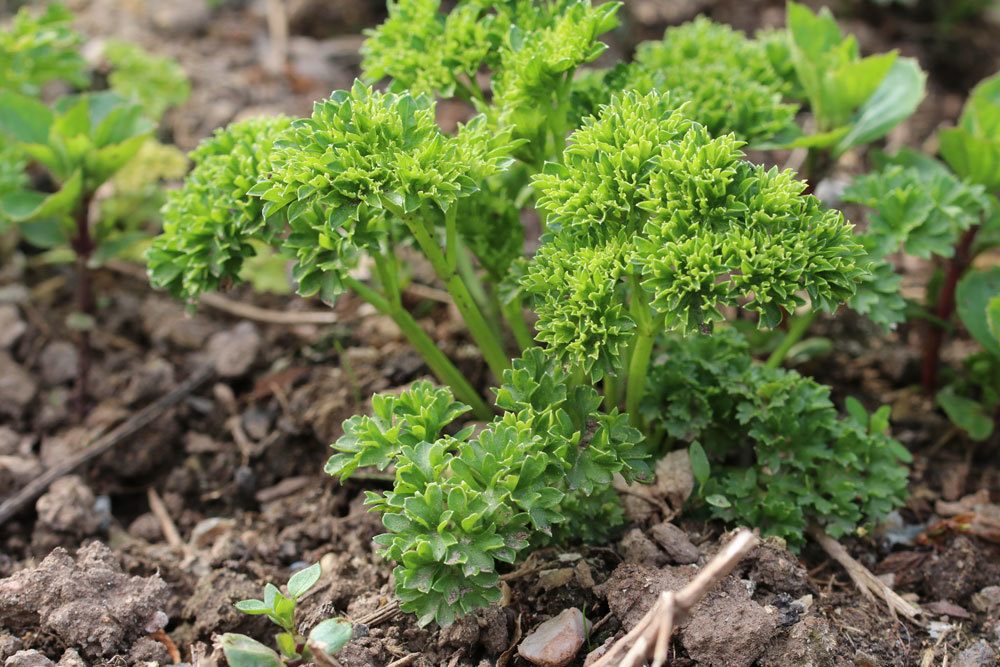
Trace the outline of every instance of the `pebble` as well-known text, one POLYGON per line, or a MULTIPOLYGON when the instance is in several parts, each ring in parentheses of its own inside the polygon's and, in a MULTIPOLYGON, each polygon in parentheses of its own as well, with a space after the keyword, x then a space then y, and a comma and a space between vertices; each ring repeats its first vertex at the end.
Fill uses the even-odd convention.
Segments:
POLYGON ((255 361, 260 348, 261 338, 255 325, 249 322, 241 322, 232 328, 215 334, 210 338, 207 348, 207 353, 216 370, 221 377, 233 378, 242 376, 248 371, 255 361))
POLYGON ((998 654, 985 640, 979 640, 978 642, 960 652, 953 663, 953 667, 993 667, 997 664, 998 654))
POLYGON ((620 541, 618 546, 625 562, 654 567, 658 567, 665 564, 667 560, 663 553, 640 529, 635 528, 628 531, 620 541))
POLYGON ((993 586, 987 586, 972 596, 972 605, 978 610, 992 615, 1000 612, 1000 586, 995 585, 993 586))
POLYGON ((27 325, 21 318, 19 310, 15 305, 9 304, 0 304, 0 349, 7 349, 14 345, 21 337, 27 329, 27 325))
POLYGON ((585 640, 584 616, 578 608, 569 608, 540 625, 524 639, 518 647, 518 654, 527 661, 540 667, 564 667, 572 662, 585 640))
POLYGON ((0 414, 19 417, 25 408, 33 399, 37 393, 38 387, 33 377, 11 358, 8 354, 0 352, 0 414))
POLYGON ((684 565, 696 563, 700 556, 698 549, 690 540, 683 530, 671 523, 665 521, 651 528, 651 536, 667 555, 672 563, 684 565))
POLYGON ((57 341, 47 344, 41 354, 41 374, 46 386, 53 386, 62 384, 75 378, 77 372, 78 358, 78 353, 74 345, 65 341, 57 341))
POLYGON ((4 667, 54 667, 55 664, 43 654, 34 649, 19 651, 5 661, 4 667))

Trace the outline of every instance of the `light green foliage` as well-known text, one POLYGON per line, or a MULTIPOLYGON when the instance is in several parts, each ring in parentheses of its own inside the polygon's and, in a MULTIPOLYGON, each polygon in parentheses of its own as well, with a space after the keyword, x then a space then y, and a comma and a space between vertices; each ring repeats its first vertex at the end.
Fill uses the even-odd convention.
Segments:
POLYGON ((545 150, 547 134, 551 134, 555 147, 561 146, 567 132, 571 130, 567 124, 573 75, 577 68, 596 59, 608 47, 597 39, 618 24, 616 15, 621 3, 610 2, 592 8, 589 1, 566 3, 567 9, 550 24, 530 31, 514 26, 507 37, 506 49, 502 52, 499 70, 493 85, 495 112, 499 123, 516 127, 515 136, 530 139, 527 150, 534 151, 533 160, 538 165, 549 155, 545 150))
POLYGON ((814 521, 836 538, 875 524, 903 502, 907 483, 906 463, 911 459, 905 448, 886 434, 889 408, 885 406, 869 416, 857 401, 849 400, 849 418, 839 418, 829 396, 829 389, 791 371, 767 368, 751 363, 746 343, 733 329, 722 329, 711 336, 671 337, 662 340, 665 357, 651 368, 648 395, 642 406, 649 425, 664 432, 673 445, 690 445, 699 494, 710 514, 725 520, 759 527, 766 534, 779 535, 796 548, 802 545, 806 526, 814 521))
POLYGON ((456 136, 443 135, 435 123, 434 104, 428 97, 375 92, 358 82, 351 91, 337 91, 327 100, 317 103, 310 119, 295 123, 275 152, 272 173, 252 191, 263 199, 265 217, 285 210, 293 233, 283 243, 297 258, 295 277, 304 296, 320 292, 329 299, 344 291, 343 278, 363 254, 391 249, 408 235, 405 219, 433 236, 444 224, 444 215, 461 198, 476 192, 484 180, 509 166, 510 134, 490 130, 480 116, 461 128, 456 136))
POLYGON ((109 92, 84 94, 62 98, 51 109, 37 100, 9 91, 0 93, 0 132, 5 133, 19 151, 46 169, 59 188, 55 193, 46 193, 25 189, 10 192, 0 200, 0 208, 9 219, 21 224, 26 238, 35 245, 51 247, 67 241, 72 225, 72 216, 79 206, 133 157, 148 138, 152 127, 143 117, 141 108, 109 92))
POLYGON ((375 538, 387 558, 398 562, 394 575, 403 610, 415 613, 421 625, 434 621, 444 626, 472 610, 500 600, 498 563, 512 563, 528 545, 573 536, 604 537, 622 518, 614 492, 609 492, 612 475, 621 472, 628 480, 649 474, 639 432, 629 426, 624 414, 599 412, 600 398, 592 387, 572 386, 564 370, 537 347, 515 362, 497 393, 497 407, 505 412, 477 435, 468 427, 448 436, 442 431, 467 408, 453 401, 450 391, 419 382, 398 397, 375 396, 372 417, 354 417, 345 423, 345 435, 332 446, 339 452, 331 457, 326 472, 346 478, 359 466, 372 465, 385 469, 391 462, 396 468, 394 488, 382 494, 369 493, 367 503, 382 514, 388 533, 375 538))
MULTIPOLYGON (((787 9, 789 54, 804 96, 816 120, 817 132, 792 144, 830 150, 835 157, 855 146, 862 145, 882 137, 912 113, 923 97, 926 77, 913 59, 898 58, 896 52, 861 57, 856 39, 852 36, 843 36, 836 22, 826 8, 816 15, 805 6, 789 1, 787 9)), ((782 45, 773 42, 771 54, 776 56, 782 45)))
POLYGON ((958 175, 984 186, 991 191, 1000 190, 1000 73, 978 83, 967 101, 957 127, 943 130, 939 133, 941 155, 958 175))
POLYGON ((190 95, 190 83, 180 64, 170 58, 154 56, 135 44, 113 40, 104 45, 104 56, 112 68, 108 81, 112 90, 140 104, 148 118, 158 122, 169 108, 183 104, 190 95))
POLYGON ((623 365, 619 357, 636 322, 634 309, 648 305, 657 324, 651 328, 693 331, 722 318, 722 307, 740 305, 761 315, 761 325, 773 326, 781 320, 781 309, 793 310, 804 302, 798 292, 807 292, 814 306, 829 309, 853 293, 862 250, 840 212, 825 210, 814 197, 801 195, 805 186, 788 171, 768 170, 744 161, 739 142, 730 135, 712 139, 703 127, 687 119, 669 97, 655 92, 644 96, 626 92, 573 135, 562 166, 553 164, 535 179, 539 208, 545 211, 549 232, 521 284, 535 299, 540 340, 565 362, 583 367, 596 377, 623 365))
POLYGON ((234 123, 202 142, 190 155, 194 168, 180 189, 170 193, 163 209, 164 227, 147 254, 151 283, 185 299, 194 299, 203 292, 216 289, 224 281, 237 279, 245 259, 256 255, 252 240, 275 242, 285 229, 285 215, 277 213, 263 214, 264 205, 260 200, 247 194, 260 177, 270 172, 273 142, 290 126, 291 121, 283 117, 262 117, 234 123))
MULTIPOLYGON (((10 193, 21 190, 27 185, 27 178, 25 173, 26 161, 22 153, 0 133, 0 202, 10 193)), ((0 211, 0 229, 7 220, 1 208, 0 211)))
POLYGON ((0 91, 6 90, 27 95, 37 95, 45 84, 59 80, 81 88, 87 85, 89 79, 86 64, 80 54, 83 39, 72 28, 72 14, 60 4, 52 3, 40 14, 27 7, 22 8, 14 18, 9 28, 0 32, 0 91))
POLYGON ((296 604, 318 581, 321 575, 321 569, 318 563, 294 573, 286 585, 287 595, 270 583, 265 586, 263 599, 250 599, 237 602, 235 606, 241 612, 251 615, 265 615, 283 631, 274 636, 280 653, 245 635, 227 633, 220 638, 219 643, 231 667, 280 667, 286 664, 299 664, 304 661, 315 661, 318 657, 332 656, 352 638, 353 626, 347 619, 333 618, 325 619, 316 625, 306 637, 298 633, 295 615, 296 604))
POLYGON ((782 99, 787 87, 773 67, 765 45, 746 38, 744 34, 700 16, 695 21, 667 30, 662 41, 640 43, 625 86, 643 93, 654 89, 669 92, 676 101, 690 101, 692 115, 715 136, 732 132, 738 137, 751 143, 769 139, 792 129, 797 106, 783 103, 782 99))

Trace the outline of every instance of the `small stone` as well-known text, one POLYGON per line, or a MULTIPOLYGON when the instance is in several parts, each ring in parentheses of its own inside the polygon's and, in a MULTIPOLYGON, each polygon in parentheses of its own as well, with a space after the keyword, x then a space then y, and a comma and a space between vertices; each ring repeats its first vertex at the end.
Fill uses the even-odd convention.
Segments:
POLYGON ((54 667, 55 664, 43 654, 36 650, 32 649, 19 651, 5 661, 4 667, 54 667))
POLYGON ((53 386, 65 383, 75 378, 78 364, 78 353, 74 345, 66 341, 57 341, 47 344, 41 354, 41 376, 47 386, 53 386))
POLYGON ((564 667, 572 662, 585 640, 584 616, 578 608, 569 608, 540 625, 522 641, 518 648, 518 654, 526 660, 540 667, 564 667))
POLYGON ((971 618, 971 614, 963 608, 949 601, 944 600, 940 601, 928 603, 923 606, 924 610, 932 614, 940 615, 960 619, 967 619, 971 618))
POLYGON ((193 528, 190 539, 191 546, 197 549, 211 548, 220 537, 231 532, 235 526, 235 522, 231 519, 217 517, 213 517, 202 520, 193 528))
POLYGON ((37 393, 38 387, 32 376, 28 373, 7 354, 0 352, 0 414, 17 417, 21 415, 26 407, 33 399, 37 393))
POLYGON ((27 325, 21 318, 18 308, 12 304, 0 304, 0 349, 7 349, 14 345, 21 337, 27 329, 27 325))
POLYGON ((216 333, 208 342, 207 353, 220 376, 229 378, 242 376, 248 371, 255 361, 259 351, 261 339, 256 326, 249 322, 241 322, 231 329, 216 333))
POLYGON ((1000 613, 1000 586, 987 586, 972 596, 971 602, 974 608, 978 610, 992 615, 1000 613))
POLYGON ((22 649, 23 645, 20 639, 12 635, 3 632, 0 636, 0 660, 6 661, 10 657, 22 649))
POLYGON ((673 564, 692 564, 697 562, 700 556, 698 549, 690 540, 683 530, 671 523, 665 521, 651 528, 651 534, 656 543, 660 546, 670 559, 673 564))
POLYGON ((997 663, 998 654, 986 641, 982 639, 960 652, 953 663, 953 667, 994 667, 997 663))
POLYGON ((159 522, 152 513, 147 512, 136 517, 128 527, 128 533, 137 538, 152 543, 158 542, 163 539, 162 530, 159 522))
POLYGON ((87 667, 87 663, 82 658, 76 649, 68 648, 62 655, 58 663, 59 667, 87 667))
POLYGON ((547 591, 564 586, 572 580, 574 572, 573 568, 557 568, 559 569, 547 570, 539 573, 538 582, 540 587, 547 591))

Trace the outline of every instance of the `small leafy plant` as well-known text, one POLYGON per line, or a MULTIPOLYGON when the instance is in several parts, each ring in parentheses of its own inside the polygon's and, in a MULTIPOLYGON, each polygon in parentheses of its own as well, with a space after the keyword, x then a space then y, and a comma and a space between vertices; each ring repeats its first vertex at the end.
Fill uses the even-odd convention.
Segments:
MULTIPOLYGON (((47 256, 52 262, 69 256, 76 264, 76 309, 67 324, 79 332, 79 366, 76 392, 79 411, 83 411, 89 362, 89 332, 93 329, 96 310, 90 271, 96 263, 133 245, 138 240, 141 221, 135 216, 143 207, 137 196, 155 197, 159 180, 144 174, 146 189, 107 202, 108 218, 94 220, 98 190, 123 172, 151 138, 155 124, 141 104, 128 97, 112 91, 74 91, 48 104, 40 97, 46 85, 56 80, 73 87, 86 87, 90 76, 78 52, 82 40, 70 27, 72 16, 60 5, 52 5, 38 17, 22 9, 7 32, 0 33, 0 224, 15 225, 22 238, 35 247, 52 251, 47 256), (44 178, 29 178, 29 169, 44 173, 44 178)), ((147 105, 156 97, 157 81, 147 78, 141 91, 147 105)), ((136 73, 112 71, 113 82, 123 83, 136 73)), ((166 106, 177 103, 178 97, 163 96, 166 106)), ((133 46, 128 58, 137 59, 141 51, 133 46)), ((149 61, 160 70, 166 69, 163 61, 149 61)), ((160 159, 171 150, 161 146, 160 159)))
POLYGON ((283 594, 277 587, 269 583, 265 586, 263 599, 251 599, 237 602, 235 606, 241 612, 251 615, 264 615, 282 630, 274 637, 278 652, 247 636, 233 633, 226 633, 219 638, 219 643, 231 667, 272 667, 291 666, 314 662, 328 665, 326 658, 335 654, 351 639, 353 630, 351 623, 345 619, 335 618, 326 619, 317 624, 306 637, 299 633, 295 618, 296 604, 318 581, 322 573, 320 564, 316 563, 293 574, 286 585, 287 595, 283 594))
POLYGON ((394 472, 393 489, 366 495, 388 531, 375 542, 396 567, 393 578, 403 609, 442 625, 500 598, 499 574, 532 546, 575 539, 604 539, 623 519, 612 479, 647 480, 653 459, 668 447, 687 447, 700 485, 695 505, 724 520, 749 522, 798 546, 805 526, 816 524, 837 535, 864 530, 903 501, 908 453, 887 435, 888 408, 869 414, 854 400, 839 418, 825 387, 779 367, 787 348, 759 366, 729 323, 737 312, 764 330, 778 327, 798 311, 785 338, 789 348, 818 311, 831 312, 879 279, 876 251, 843 217, 810 194, 827 162, 882 137, 914 109, 924 89, 917 64, 890 54, 861 59, 855 39, 843 36, 832 18, 789 3, 789 29, 752 38, 704 19, 668 31, 663 40, 641 46, 636 62, 583 71, 605 50, 598 37, 616 25, 617 3, 462 0, 447 14, 437 0, 397 0, 364 45, 364 80, 317 103, 309 119, 265 119, 231 125, 194 152, 195 169, 164 209, 165 231, 148 253, 152 281, 189 300, 236 279, 261 243, 292 257, 298 292, 331 300, 351 291, 394 320, 446 389, 418 380, 402 393, 372 397, 372 413, 348 419, 326 470, 344 480, 366 466, 394 472), (404 304, 413 256, 429 265, 448 292, 499 386, 489 403, 424 332, 404 304), (802 146, 813 151, 806 183, 791 171, 752 164, 742 150, 748 143, 755 148, 802 146), (461 99, 477 114, 450 134, 437 125, 434 97, 461 99), (542 232, 537 252, 526 256, 524 220, 536 221, 542 232), (794 123, 800 101, 812 111, 816 127, 806 135, 794 123), (371 87, 387 78, 386 93, 371 87))

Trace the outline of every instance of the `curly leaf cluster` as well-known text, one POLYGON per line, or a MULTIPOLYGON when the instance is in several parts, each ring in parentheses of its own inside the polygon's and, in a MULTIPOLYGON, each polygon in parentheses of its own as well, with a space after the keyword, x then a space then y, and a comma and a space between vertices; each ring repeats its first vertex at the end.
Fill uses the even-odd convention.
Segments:
POLYGON ((564 3, 566 7, 551 23, 529 31, 515 25, 507 36, 507 40, 493 84, 495 115, 501 125, 516 127, 517 136, 538 140, 549 122, 549 117, 563 92, 570 89, 573 72, 580 66, 593 61, 603 53, 607 46, 598 40, 599 36, 618 25, 616 15, 621 3, 610 2, 594 7, 586 0, 564 3))
POLYGON ((722 519, 760 527, 763 532, 784 537, 793 547, 801 546, 806 525, 816 522, 835 538, 875 524, 904 502, 910 457, 904 446, 887 435, 888 406, 869 416, 857 401, 849 401, 849 417, 840 419, 829 397, 829 389, 786 369, 770 369, 751 363, 746 342, 730 328, 710 336, 670 337, 663 340, 666 357, 650 371, 649 392, 642 407, 651 425, 661 427, 675 444, 698 442, 710 461, 710 474, 701 480, 699 492, 712 515, 722 519), (753 462, 748 466, 743 464, 748 454, 753 462))
POLYGON ((428 96, 377 92, 357 81, 351 91, 336 91, 329 99, 316 103, 312 117, 295 122, 274 150, 272 172, 251 191, 264 201, 263 212, 266 217, 284 210, 292 232, 283 244, 297 259, 295 274, 301 295, 320 293, 331 299, 343 291, 342 279, 364 252, 376 252, 405 238, 406 229, 401 220, 408 217, 424 224, 437 221, 462 198, 478 191, 481 182, 507 168, 513 147, 509 133, 490 129, 481 115, 460 128, 456 136, 443 135, 435 121, 435 105, 428 96))
POLYGON ((669 91, 677 100, 690 101, 696 118, 714 135, 731 133, 751 143, 766 140, 793 127, 797 105, 782 103, 787 87, 784 81, 773 68, 765 45, 749 39, 742 33, 701 16, 695 21, 667 30, 662 41, 644 43, 639 46, 624 87, 644 93, 653 90, 669 91))
POLYGON ((43 14, 36 16, 25 6, 15 16, 9 28, 0 32, 0 90, 8 90, 28 95, 37 95, 46 83, 59 80, 81 88, 87 84, 89 79, 86 63, 80 53, 83 41, 81 36, 72 29, 73 16, 63 5, 56 3, 48 6, 43 14))
POLYGON ((367 38, 362 48, 362 68, 367 78, 374 81, 387 77, 392 79, 394 88, 447 97, 454 95, 457 88, 474 85, 476 74, 484 64, 494 63, 505 30, 503 18, 488 12, 489 2, 461 2, 451 13, 443 14, 440 10, 441 0, 397 0, 388 2, 388 19, 376 29, 366 31, 367 38))
POLYGON ((247 194, 260 178, 270 173, 273 142, 289 127, 291 121, 283 117, 262 117, 234 123, 202 142, 189 156, 195 165, 181 189, 171 192, 162 212, 164 220, 163 233, 155 239, 147 255, 150 277, 153 284, 186 299, 195 299, 203 292, 217 289, 226 280, 236 280, 245 260, 255 254, 252 240, 273 242, 284 229, 284 216, 276 214, 265 215, 263 202, 247 194))
POLYGON ((580 536, 602 537, 622 519, 609 483, 616 472, 631 480, 649 473, 640 433, 630 426, 624 414, 599 412, 600 397, 591 387, 568 388, 566 374, 542 350, 532 349, 506 373, 496 404, 506 412, 474 437, 471 427, 452 435, 441 435, 446 426, 467 409, 454 401, 450 392, 420 381, 397 397, 375 396, 372 417, 355 417, 344 423, 345 435, 337 441, 326 471, 347 478, 358 466, 396 467, 394 488, 382 494, 369 493, 367 503, 382 514, 387 533, 375 538, 384 555, 398 564, 393 573, 403 609, 416 614, 421 625, 434 621, 444 626, 470 611, 500 600, 498 563, 513 563, 521 551, 533 543, 580 536))
POLYGON ((658 327, 692 332, 722 318, 721 308, 739 305, 760 315, 761 326, 775 326, 782 318, 782 309, 793 310, 805 302, 800 293, 806 293, 814 306, 830 310, 853 294, 863 250, 840 212, 824 209, 815 197, 801 195, 805 187, 790 171, 769 170, 744 161, 740 142, 730 135, 715 138, 676 108, 672 98, 654 91, 648 94, 624 93, 572 135, 563 165, 551 165, 534 180, 540 210, 545 211, 549 232, 520 284, 536 300, 539 338, 566 362, 581 366, 596 377, 608 368, 621 366, 619 357, 635 319, 628 312, 638 304, 649 304, 658 327))

